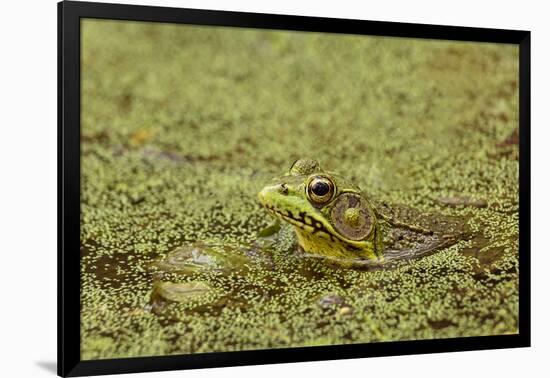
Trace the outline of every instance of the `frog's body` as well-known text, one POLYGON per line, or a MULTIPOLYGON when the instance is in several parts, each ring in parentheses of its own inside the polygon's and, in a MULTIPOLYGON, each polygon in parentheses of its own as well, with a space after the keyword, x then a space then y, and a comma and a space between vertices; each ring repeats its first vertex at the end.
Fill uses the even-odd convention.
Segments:
POLYGON ((294 226, 299 246, 307 255, 329 259, 348 266, 377 264, 391 260, 415 257, 448 245, 464 233, 464 223, 455 218, 426 215, 414 210, 403 207, 390 207, 384 204, 375 203, 361 190, 343 177, 322 170, 316 160, 302 159, 295 162, 287 175, 278 178, 262 189, 259 195, 260 203, 273 214, 294 226))

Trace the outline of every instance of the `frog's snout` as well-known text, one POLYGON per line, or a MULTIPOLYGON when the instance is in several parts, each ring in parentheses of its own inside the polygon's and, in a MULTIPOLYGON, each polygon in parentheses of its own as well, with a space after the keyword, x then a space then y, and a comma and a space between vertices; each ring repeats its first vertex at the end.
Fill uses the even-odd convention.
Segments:
POLYGON ((288 186, 283 183, 281 184, 270 185, 265 187, 259 192, 258 197, 260 202, 264 205, 271 202, 274 197, 282 195, 287 195, 289 191, 288 186))

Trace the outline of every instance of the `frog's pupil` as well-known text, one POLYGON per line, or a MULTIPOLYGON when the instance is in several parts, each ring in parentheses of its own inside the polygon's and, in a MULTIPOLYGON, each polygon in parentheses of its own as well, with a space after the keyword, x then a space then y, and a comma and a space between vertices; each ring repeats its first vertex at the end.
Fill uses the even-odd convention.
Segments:
POLYGON ((320 197, 325 195, 329 192, 330 188, 328 184, 325 182, 316 182, 312 187, 312 191, 315 195, 320 196, 320 197))

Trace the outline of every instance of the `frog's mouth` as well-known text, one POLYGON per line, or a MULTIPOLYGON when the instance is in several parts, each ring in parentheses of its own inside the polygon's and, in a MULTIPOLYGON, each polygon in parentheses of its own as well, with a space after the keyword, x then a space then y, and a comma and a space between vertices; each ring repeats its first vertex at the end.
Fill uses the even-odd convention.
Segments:
POLYGON ((311 212, 308 209, 310 205, 301 198, 301 189, 289 190, 285 184, 276 184, 264 187, 258 194, 258 198, 261 205, 269 211, 274 216, 281 218, 294 226, 305 230, 313 234, 320 233, 324 233, 331 234, 331 230, 321 220, 316 218, 313 214, 308 214, 309 212, 313 213, 319 210, 311 208, 311 212))
POLYGON ((313 234, 319 233, 323 233, 333 238, 332 233, 325 227, 323 223, 311 216, 306 214, 304 211, 299 211, 297 215, 289 210, 280 210, 273 206, 266 204, 262 204, 268 211, 274 215, 282 218, 286 221, 295 226, 305 230, 313 234))

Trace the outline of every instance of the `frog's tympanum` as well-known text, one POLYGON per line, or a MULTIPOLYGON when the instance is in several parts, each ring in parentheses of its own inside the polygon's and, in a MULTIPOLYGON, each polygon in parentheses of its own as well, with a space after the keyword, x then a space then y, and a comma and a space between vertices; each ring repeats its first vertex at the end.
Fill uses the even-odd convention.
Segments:
POLYGON ((464 222, 452 217, 432 216, 408 208, 375 203, 358 187, 342 176, 324 171, 316 160, 300 159, 295 162, 287 174, 274 180, 260 191, 259 198, 262 205, 277 217, 294 226, 299 245, 306 255, 330 259, 349 266, 365 263, 381 263, 389 260, 416 257, 458 241, 459 237, 465 233, 464 222))

